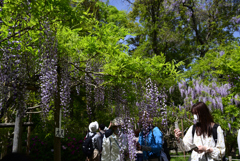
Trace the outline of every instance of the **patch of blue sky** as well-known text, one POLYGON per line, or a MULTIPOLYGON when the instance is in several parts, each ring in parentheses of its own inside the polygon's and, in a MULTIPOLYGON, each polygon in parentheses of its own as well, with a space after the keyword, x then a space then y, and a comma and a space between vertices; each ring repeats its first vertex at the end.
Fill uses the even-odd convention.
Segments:
MULTIPOLYGON (((100 0, 103 2, 108 2, 108 4, 114 6, 119 10, 124 10, 128 12, 132 10, 131 5, 130 3, 125 0, 100 0)), ((131 0, 131 2, 135 2, 132 0, 131 0)))
POLYGON ((240 37, 240 27, 238 32, 234 32, 234 37, 240 37))

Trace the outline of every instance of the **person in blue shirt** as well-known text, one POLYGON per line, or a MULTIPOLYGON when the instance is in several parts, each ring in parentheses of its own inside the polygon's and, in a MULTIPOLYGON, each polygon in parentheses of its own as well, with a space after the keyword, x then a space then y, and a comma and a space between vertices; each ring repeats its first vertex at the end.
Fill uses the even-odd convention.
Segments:
POLYGON ((160 161, 160 157, 163 143, 163 135, 159 128, 152 125, 153 119, 149 118, 147 122, 148 126, 148 129, 144 129, 140 132, 139 136, 139 140, 137 146, 137 150, 139 150, 143 151, 143 160, 154 161, 160 161))

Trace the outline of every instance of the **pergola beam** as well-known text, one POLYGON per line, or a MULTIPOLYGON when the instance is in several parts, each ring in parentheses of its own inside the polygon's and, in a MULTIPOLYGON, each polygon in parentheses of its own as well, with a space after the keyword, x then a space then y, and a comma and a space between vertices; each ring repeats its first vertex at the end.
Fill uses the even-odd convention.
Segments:
POLYGON ((33 107, 28 107, 27 110, 31 110, 34 109, 42 107, 40 106, 42 105, 38 105, 33 107))
MULTIPOLYGON (((0 128, 10 127, 14 127, 15 125, 15 123, 0 123, 0 128)), ((32 126, 35 124, 32 122, 25 122, 21 125, 24 126, 32 126)))

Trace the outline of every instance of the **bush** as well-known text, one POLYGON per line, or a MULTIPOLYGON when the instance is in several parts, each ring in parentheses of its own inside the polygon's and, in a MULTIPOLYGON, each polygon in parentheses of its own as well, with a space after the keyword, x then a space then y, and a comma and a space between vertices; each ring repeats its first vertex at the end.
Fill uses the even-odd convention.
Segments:
MULTIPOLYGON (((30 146, 30 157, 35 161, 50 161, 54 160, 54 142, 53 135, 51 136, 46 137, 42 135, 36 135, 38 136, 33 136, 31 137, 30 146)), ((84 136, 80 134, 68 134, 65 138, 61 139, 61 155, 62 161, 82 160, 85 160, 85 157, 82 151, 82 143, 85 136, 84 136)), ((22 146, 26 147, 26 145, 22 146)), ((24 148, 25 150, 26 152, 26 148, 24 148)), ((25 142, 26 143, 26 139, 25 142)))

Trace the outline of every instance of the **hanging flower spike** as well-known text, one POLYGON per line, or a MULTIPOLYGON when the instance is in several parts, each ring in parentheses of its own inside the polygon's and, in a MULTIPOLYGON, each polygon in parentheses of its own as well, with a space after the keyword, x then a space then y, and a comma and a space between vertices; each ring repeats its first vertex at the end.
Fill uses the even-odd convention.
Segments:
POLYGON ((228 123, 229 130, 231 131, 231 125, 232 124, 228 123))

